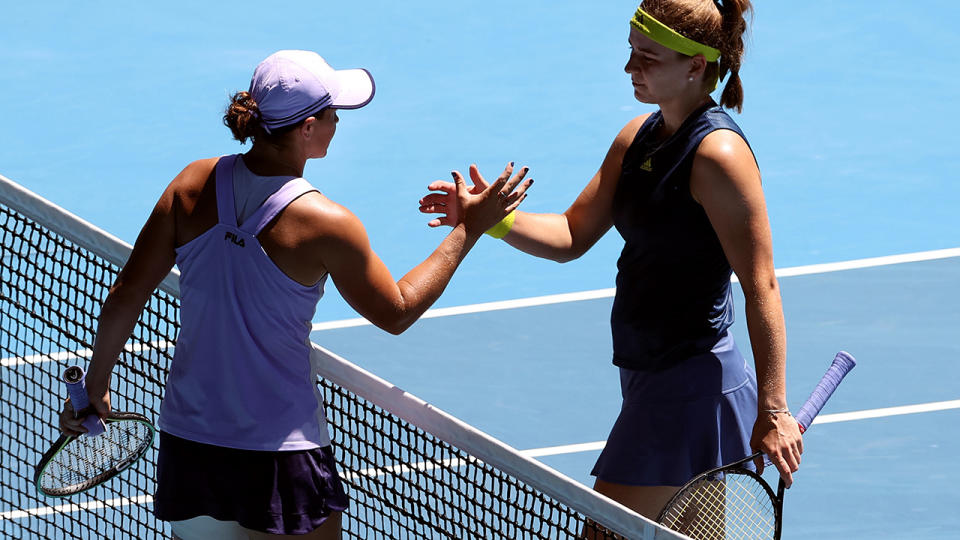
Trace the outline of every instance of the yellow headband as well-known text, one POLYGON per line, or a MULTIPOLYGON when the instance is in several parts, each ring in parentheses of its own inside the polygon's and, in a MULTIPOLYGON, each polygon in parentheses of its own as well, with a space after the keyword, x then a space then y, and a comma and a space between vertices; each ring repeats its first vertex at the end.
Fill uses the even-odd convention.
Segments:
POLYGON ((687 56, 694 56, 701 53, 708 62, 713 62, 718 60, 720 56, 719 50, 700 43, 683 36, 646 13, 639 7, 629 23, 644 35, 663 46, 687 56))

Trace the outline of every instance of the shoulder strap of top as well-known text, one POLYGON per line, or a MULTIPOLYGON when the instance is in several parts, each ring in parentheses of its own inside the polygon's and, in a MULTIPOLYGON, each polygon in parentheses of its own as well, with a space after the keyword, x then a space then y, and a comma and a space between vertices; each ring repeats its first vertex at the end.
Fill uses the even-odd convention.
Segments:
POLYGON ((638 145, 646 138, 648 137, 660 121, 662 114, 660 110, 658 110, 650 114, 641 125, 636 134, 633 141, 631 142, 631 146, 638 145))
POLYGON ((724 129, 732 131, 736 133, 746 140, 746 139, 741 129, 734 119, 720 106, 716 106, 703 112, 702 118, 698 123, 698 128, 709 133, 713 131, 724 129))
POLYGON ((215 173, 215 189, 217 201, 218 218, 218 222, 224 224, 236 227, 237 222, 234 198, 233 179, 234 164, 238 155, 222 156, 216 164, 215 173))
POLYGON ((294 178, 285 184, 268 198, 244 223, 240 228, 246 232, 256 235, 292 202, 304 194, 313 191, 317 191, 309 182, 302 178, 294 178))
POLYGON ((678 129, 661 147, 669 153, 676 164, 683 163, 686 159, 694 154, 702 141, 708 134, 719 129, 731 129, 739 134, 740 130, 728 115, 718 106, 714 104, 706 104, 690 114, 678 129))
MULTIPOLYGON (((742 130, 733 118, 724 110, 719 105, 705 112, 703 121, 698 126, 694 135, 696 143, 693 148, 697 148, 704 138, 709 134, 715 131, 722 130, 728 130, 737 134, 747 144, 756 163, 756 157, 753 153, 753 149, 742 130)), ((757 165, 759 169, 758 161, 757 165)))

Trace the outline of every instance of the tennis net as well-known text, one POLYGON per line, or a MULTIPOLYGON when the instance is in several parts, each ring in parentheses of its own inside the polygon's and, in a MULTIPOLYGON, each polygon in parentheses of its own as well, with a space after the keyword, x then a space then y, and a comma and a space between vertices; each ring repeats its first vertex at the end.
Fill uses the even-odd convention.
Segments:
MULTIPOLYGON (((343 520, 344 538, 576 538, 589 523, 601 533, 597 536, 654 539, 683 538, 650 522, 315 344, 312 358, 321 366, 321 386, 338 464, 352 500, 343 520)), ((130 249, 127 244, 0 176, 0 234, 2 241, 0 300, 0 335, 2 427, 0 434, 0 536, 14 538, 169 538, 169 527, 152 516, 156 449, 151 449, 146 458, 104 485, 67 500, 42 497, 32 484, 34 465, 59 435, 54 423, 65 393, 59 376, 67 365, 86 365, 91 353, 99 307, 130 249)), ((178 330, 178 279, 174 271, 152 295, 118 363, 112 381, 113 409, 142 413, 155 421, 178 330)))

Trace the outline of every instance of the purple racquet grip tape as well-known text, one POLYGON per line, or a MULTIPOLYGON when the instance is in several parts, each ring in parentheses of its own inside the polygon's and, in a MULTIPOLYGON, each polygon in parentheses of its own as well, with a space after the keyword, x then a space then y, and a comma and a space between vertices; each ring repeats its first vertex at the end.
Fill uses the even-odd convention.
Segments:
MULTIPOLYGON (((78 366, 70 366, 63 372, 62 379, 67 384, 68 393, 73 404, 74 409, 77 413, 89 406, 89 401, 85 385, 85 372, 78 366)), ((98 436, 106 430, 102 420, 94 413, 87 416, 83 421, 83 425, 88 431, 87 436, 98 436)))
POLYGON ((842 350, 836 356, 832 364, 799 412, 795 416, 802 433, 808 428, 831 396, 847 373, 855 367, 856 362, 852 355, 842 350))

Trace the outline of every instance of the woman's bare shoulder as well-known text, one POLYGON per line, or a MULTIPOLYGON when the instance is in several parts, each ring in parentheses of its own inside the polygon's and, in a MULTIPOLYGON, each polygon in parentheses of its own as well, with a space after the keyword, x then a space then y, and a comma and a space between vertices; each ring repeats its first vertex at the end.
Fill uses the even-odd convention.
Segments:
POLYGON ((361 240, 358 235, 365 241, 366 237, 365 229, 360 219, 346 207, 330 199, 318 191, 312 191, 303 195, 291 203, 284 212, 284 217, 302 231, 308 231, 314 240, 327 240, 356 241, 361 240))
POLYGON ((649 117, 651 113, 647 113, 636 117, 632 119, 619 131, 612 144, 608 153, 608 158, 619 164, 626 152, 633 142, 637 134, 644 123, 649 117))
POLYGON ((216 157, 197 160, 190 163, 175 177, 171 183, 171 188, 181 194, 199 194, 206 185, 208 181, 212 179, 212 174, 220 158, 216 157))
POLYGON ((636 135, 639 130, 651 115, 653 113, 647 113, 636 117, 629 121, 620 131, 620 135, 630 139, 631 141, 636 135))

